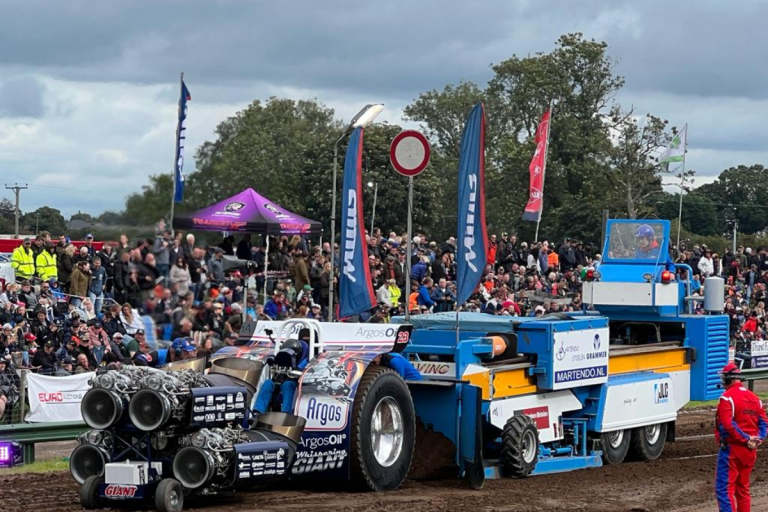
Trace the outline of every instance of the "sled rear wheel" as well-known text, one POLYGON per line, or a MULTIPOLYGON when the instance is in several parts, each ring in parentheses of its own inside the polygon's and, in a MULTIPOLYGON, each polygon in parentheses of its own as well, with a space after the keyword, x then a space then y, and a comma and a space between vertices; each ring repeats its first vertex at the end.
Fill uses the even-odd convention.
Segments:
POLYGON ((538 461, 539 445, 538 431, 532 419, 525 415, 516 415, 509 419, 506 423, 502 433, 502 440, 501 459, 505 469, 509 476, 520 478, 528 476, 535 468, 538 461))

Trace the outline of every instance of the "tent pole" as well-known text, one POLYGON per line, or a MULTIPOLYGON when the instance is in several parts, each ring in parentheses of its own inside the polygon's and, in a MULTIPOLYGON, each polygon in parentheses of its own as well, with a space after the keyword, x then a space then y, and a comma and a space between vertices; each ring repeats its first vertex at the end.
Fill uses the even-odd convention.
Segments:
POLYGON ((268 272, 269 258, 269 238, 268 234, 265 234, 266 242, 266 250, 264 272, 264 279, 263 296, 263 300, 262 305, 266 307, 267 295, 268 272))

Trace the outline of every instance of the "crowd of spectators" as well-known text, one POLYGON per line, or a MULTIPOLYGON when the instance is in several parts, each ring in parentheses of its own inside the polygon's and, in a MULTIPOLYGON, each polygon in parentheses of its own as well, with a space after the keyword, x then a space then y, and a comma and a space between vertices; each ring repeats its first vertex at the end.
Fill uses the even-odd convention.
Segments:
MULTIPOLYGON (((148 340, 188 340, 183 351, 206 357, 223 345, 235 345, 243 322, 248 319, 327 318, 331 283, 330 243, 315 246, 299 236, 271 239, 268 253, 248 235, 226 237, 217 246, 197 246, 194 234, 172 233, 161 220, 152 239, 131 242, 123 235, 116 244, 104 243, 98 251, 90 234, 78 249, 64 234, 54 241, 47 232, 26 240, 12 255, 18 283, 9 283, 0 296, 0 354, 5 362, 0 368, 0 377, 14 365, 57 376, 90 371, 102 365, 144 362, 163 345, 148 340), (268 261, 269 277, 265 282, 265 265, 268 261)), ((560 244, 520 242, 514 234, 490 235, 484 278, 461 310, 508 316, 537 316, 580 309, 583 271, 600 264, 600 256, 589 244, 567 238, 560 244)), ((407 273, 406 234, 376 230, 366 236, 370 274, 378 305, 374 309, 347 320, 382 323, 402 313, 450 312, 456 310, 456 240, 452 237, 437 242, 421 232, 412 237, 411 270, 407 273)), ((731 317, 731 338, 765 339, 765 290, 768 283, 768 249, 739 248, 735 254, 724 250, 722 258, 705 246, 682 247, 671 256, 693 268, 693 293, 700 293, 707 277, 718 275, 726 279, 726 313, 731 317)))

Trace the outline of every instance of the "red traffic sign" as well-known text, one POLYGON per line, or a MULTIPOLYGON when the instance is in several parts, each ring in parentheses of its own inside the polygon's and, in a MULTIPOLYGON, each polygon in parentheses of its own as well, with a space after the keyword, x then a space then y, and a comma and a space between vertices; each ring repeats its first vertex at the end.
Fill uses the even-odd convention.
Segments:
POLYGON ((422 133, 414 130, 404 130, 397 135, 393 140, 390 147, 390 159, 393 166, 399 173, 405 176, 412 177, 417 175, 425 169, 429 162, 431 152, 428 140, 422 133))

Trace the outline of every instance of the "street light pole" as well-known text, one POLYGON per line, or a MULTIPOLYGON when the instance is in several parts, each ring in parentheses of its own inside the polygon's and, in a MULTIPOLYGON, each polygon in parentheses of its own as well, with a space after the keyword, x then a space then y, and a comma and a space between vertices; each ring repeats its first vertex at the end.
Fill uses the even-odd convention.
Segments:
POLYGON ((378 183, 368 182, 368 187, 374 187, 374 195, 372 213, 371 226, 370 235, 373 236, 374 227, 375 223, 375 215, 376 209, 377 197, 378 183))
POLYGON ((364 127, 371 123, 383 110, 383 104, 368 104, 354 116, 350 122, 344 129, 341 135, 334 145, 334 151, 332 195, 331 230, 331 273, 329 285, 329 301, 328 322, 334 321, 334 294, 335 286, 334 282, 335 278, 335 250, 334 246, 336 241, 336 206, 337 184, 338 145, 357 127, 364 127))

